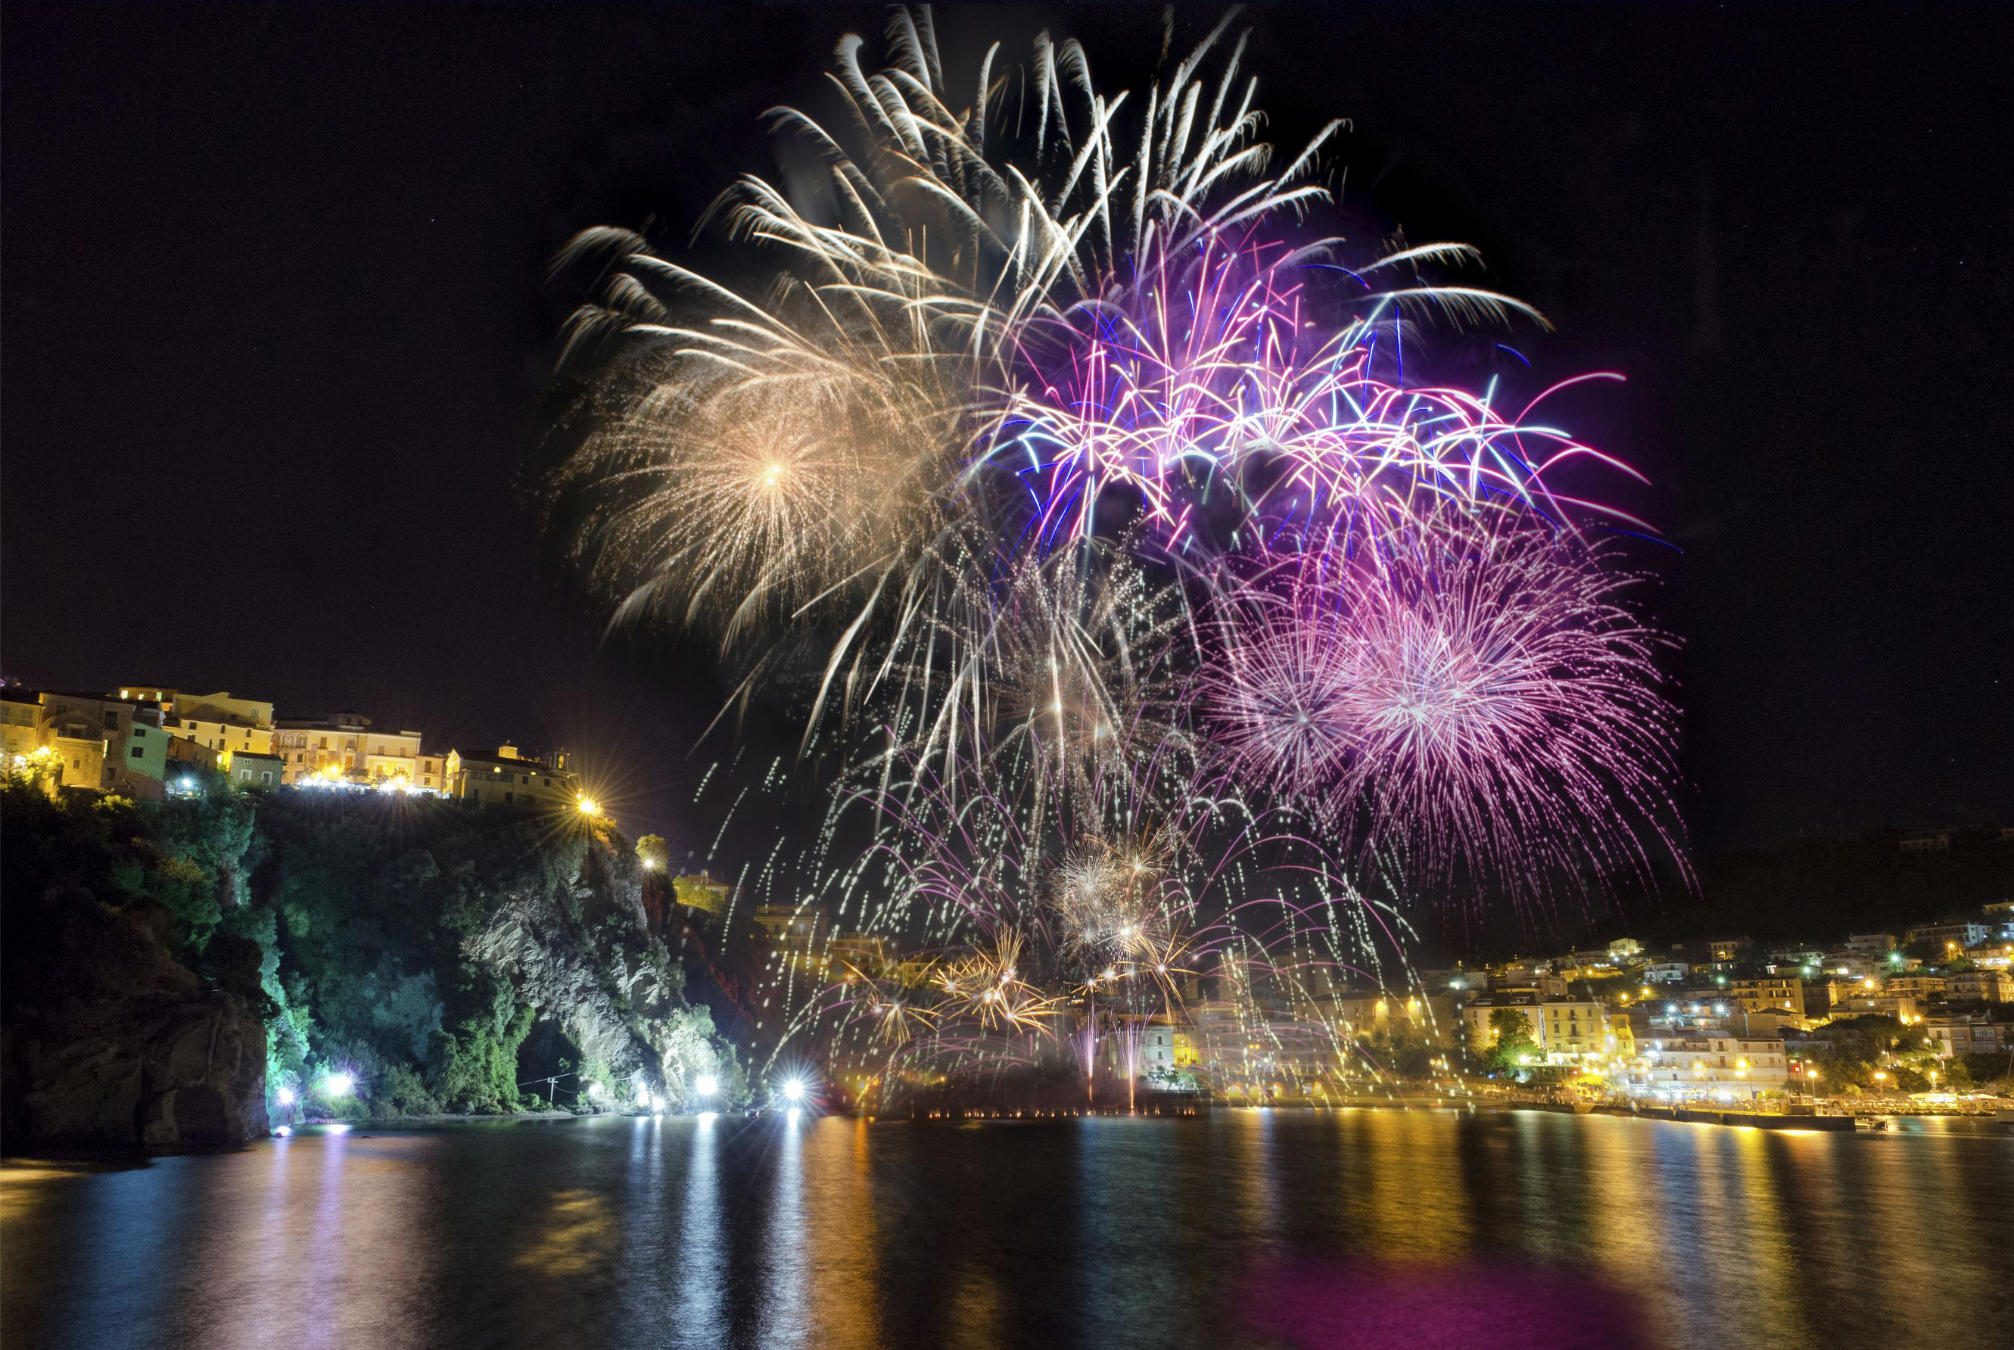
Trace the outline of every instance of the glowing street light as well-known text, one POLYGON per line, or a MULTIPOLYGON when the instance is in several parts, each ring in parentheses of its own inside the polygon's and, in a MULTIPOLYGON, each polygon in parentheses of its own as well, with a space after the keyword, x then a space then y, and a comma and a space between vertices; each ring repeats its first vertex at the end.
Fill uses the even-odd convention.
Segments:
POLYGON ((805 1094, 805 1085, 801 1079, 793 1078, 786 1081, 782 1086, 783 1094, 787 1100, 794 1102, 801 1101, 805 1094))
POLYGON ((276 1099, 279 1105, 286 1107, 291 1106, 295 1103, 296 1095, 293 1089, 286 1087, 280 1087, 276 1093, 276 1099))
POLYGON ((348 1096, 354 1088, 354 1076, 343 1071, 329 1075, 325 1080, 325 1090, 331 1098, 348 1096))
POLYGON ((695 1090, 701 1097, 712 1097, 717 1093, 719 1084, 716 1076, 709 1074, 701 1074, 695 1081, 695 1090))

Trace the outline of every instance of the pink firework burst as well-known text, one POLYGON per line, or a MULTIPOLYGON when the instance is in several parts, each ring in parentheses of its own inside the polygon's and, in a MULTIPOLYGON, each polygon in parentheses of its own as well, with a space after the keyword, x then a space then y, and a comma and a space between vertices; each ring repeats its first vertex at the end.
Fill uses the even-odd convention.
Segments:
POLYGON ((1282 790, 1310 802, 1349 773, 1357 740, 1351 718, 1356 669, 1351 659, 1347 587, 1334 582, 1326 555, 1288 563, 1257 583, 1234 584, 1216 611, 1214 626, 1220 639, 1220 660, 1202 671, 1198 685, 1218 760, 1234 779, 1247 786, 1282 790))
POLYGON ((1414 542, 1360 554, 1345 565, 1321 552, 1292 558, 1257 583, 1264 604, 1233 599, 1221 626, 1224 659, 1205 696, 1225 770, 1249 786, 1291 791, 1327 824, 1345 829, 1367 849, 1409 861, 1429 875, 1541 891, 1621 867, 1648 868, 1640 825, 1679 857, 1668 791, 1677 722, 1654 657, 1670 640, 1642 623, 1623 600, 1635 577, 1603 567, 1601 552, 1527 521, 1450 524, 1445 514, 1414 542))

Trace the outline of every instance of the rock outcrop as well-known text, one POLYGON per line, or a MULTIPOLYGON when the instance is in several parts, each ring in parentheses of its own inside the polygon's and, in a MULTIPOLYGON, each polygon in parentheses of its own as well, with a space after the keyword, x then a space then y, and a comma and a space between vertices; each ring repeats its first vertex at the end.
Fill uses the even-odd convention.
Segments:
POLYGON ((560 1026, 587 1062, 601 1061, 619 1078, 639 1071, 677 1101, 689 1075, 713 1072, 724 1085, 741 1080, 732 1049, 716 1036, 707 1010, 686 1000, 681 968, 650 930, 642 908, 640 880, 620 873, 603 850, 589 850, 573 882, 549 892, 527 890, 505 896, 482 931, 465 942, 464 955, 509 979, 520 1000, 560 1026))
POLYGON ((203 987, 196 974, 174 960, 158 934, 157 915, 111 908, 80 890, 58 890, 9 907, 5 1029, 0 1035, 0 1065, 4 1065, 4 1140, 7 1151, 187 1151, 235 1146, 268 1133, 265 1098, 266 1031, 262 1020, 235 995, 203 987))

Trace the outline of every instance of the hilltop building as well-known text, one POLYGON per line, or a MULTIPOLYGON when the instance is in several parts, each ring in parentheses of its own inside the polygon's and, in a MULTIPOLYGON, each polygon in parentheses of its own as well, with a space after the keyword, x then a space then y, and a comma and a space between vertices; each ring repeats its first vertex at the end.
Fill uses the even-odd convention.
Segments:
POLYGON ((158 703, 96 694, 35 693, 9 689, 4 702, 4 739, 10 768, 36 767, 47 774, 48 786, 117 793, 146 801, 164 798, 168 735, 158 703))
MULTIPOLYGON (((460 751, 450 751, 441 765, 445 792, 449 797, 494 806, 555 806, 570 808, 585 806, 578 777, 567 768, 564 752, 542 757, 529 754, 510 744, 500 746, 494 756, 463 755, 460 751)), ((388 768, 396 758, 389 754, 378 757, 388 768)), ((399 734, 412 737, 413 748, 417 751, 419 732, 399 734)))
POLYGON ((283 719, 275 727, 273 749, 283 761, 288 784, 317 776, 371 782, 402 778, 413 787, 455 795, 449 789, 449 756, 423 751, 423 732, 409 729, 394 731, 376 729, 373 719, 357 711, 340 711, 319 719, 283 719))

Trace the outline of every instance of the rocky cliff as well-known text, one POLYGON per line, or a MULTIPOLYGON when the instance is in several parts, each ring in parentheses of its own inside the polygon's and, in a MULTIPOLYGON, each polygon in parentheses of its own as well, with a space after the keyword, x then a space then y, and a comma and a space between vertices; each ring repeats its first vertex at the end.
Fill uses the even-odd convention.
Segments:
POLYGON ((520 1001, 559 1025, 585 1064, 602 1064, 618 1082, 639 1074, 673 1102, 681 1102, 697 1074, 710 1074, 720 1082, 725 1100, 738 1097, 741 1072, 731 1049, 716 1035, 708 1010, 687 1000, 681 968, 652 931, 641 900, 641 881, 634 859, 602 847, 583 850, 577 872, 560 883, 520 888, 504 896, 463 948, 466 958, 510 981, 520 1001))
POLYGON ((170 954, 159 930, 166 918, 156 909, 115 910, 84 889, 58 887, 11 903, 6 935, 6 1023, 0 1035, 0 1063, 4 1063, 4 1132, 7 1151, 179 1151, 233 1146, 268 1133, 265 1097, 266 1027, 241 998, 203 983, 170 954))
POLYGON ((715 1077, 722 1106, 742 1099, 744 1079, 735 1050, 684 992, 684 974, 644 911, 640 860, 605 822, 365 792, 242 794, 217 781, 202 799, 146 804, 96 797, 54 801, 24 785, 0 782, 4 919, 4 1148, 16 1153, 38 1148, 170 1150, 228 1146, 263 1134, 284 1090, 297 1112, 349 1118, 513 1110, 527 1104, 524 1085, 558 1075, 562 1105, 601 1083, 600 1102, 685 1101, 700 1074, 715 1077))

